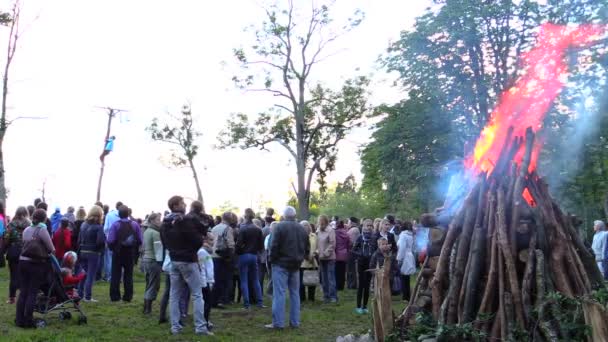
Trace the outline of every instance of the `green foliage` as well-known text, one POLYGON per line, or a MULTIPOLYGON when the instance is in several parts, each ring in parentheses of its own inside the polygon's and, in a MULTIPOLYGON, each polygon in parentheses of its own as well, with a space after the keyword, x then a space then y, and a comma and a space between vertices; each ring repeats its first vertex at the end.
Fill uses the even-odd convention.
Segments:
POLYGON ((364 148, 361 155, 362 165, 364 175, 362 193, 367 197, 381 203, 389 211, 404 217, 418 217, 420 213, 440 204, 441 197, 436 191, 436 187, 439 182, 443 164, 459 155, 462 149, 452 142, 456 139, 450 125, 450 119, 440 109, 437 99, 417 91, 411 91, 408 99, 390 107, 386 106, 381 109, 386 115, 372 135, 373 141, 364 148))
POLYGON ((574 341, 586 341, 591 334, 591 328, 585 322, 582 306, 582 299, 578 298, 570 298, 558 292, 551 292, 546 295, 544 302, 540 306, 549 306, 550 310, 550 314, 558 327, 559 325, 559 330, 563 335, 563 340, 574 341))
POLYGON ((310 74, 315 65, 330 56, 327 52, 328 47, 341 36, 359 25, 364 14, 357 10, 344 26, 336 26, 331 18, 330 6, 318 5, 306 10, 296 8, 293 1, 289 1, 286 9, 276 4, 265 8, 266 16, 255 32, 255 42, 248 48, 239 47, 233 50, 234 56, 241 67, 241 73, 233 77, 236 86, 241 89, 271 94, 276 99, 271 109, 251 117, 242 113, 234 114, 229 120, 226 127, 218 136, 219 148, 238 147, 244 149, 253 148, 266 149, 266 144, 275 143, 284 147, 295 161, 297 176, 296 192, 302 217, 308 217, 312 181, 316 178, 323 193, 326 189, 325 179, 328 173, 334 170, 337 158, 338 144, 354 127, 359 127, 370 110, 367 102, 369 79, 363 76, 354 77, 345 81, 339 90, 330 89, 321 83, 310 83, 310 74))

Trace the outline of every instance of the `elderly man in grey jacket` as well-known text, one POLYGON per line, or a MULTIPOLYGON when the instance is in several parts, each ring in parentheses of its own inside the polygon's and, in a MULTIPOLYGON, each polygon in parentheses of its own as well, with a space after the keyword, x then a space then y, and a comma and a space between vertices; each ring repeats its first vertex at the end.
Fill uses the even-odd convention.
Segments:
POLYGON ((279 223, 272 234, 269 259, 272 266, 273 297, 272 308, 272 324, 266 325, 266 328, 273 329, 281 329, 285 327, 285 293, 289 290, 290 308, 290 326, 293 328, 298 328, 300 324, 300 299, 299 292, 300 288, 299 269, 304 257, 310 253, 310 245, 308 235, 302 225, 296 222, 296 210, 292 207, 287 206, 283 212, 283 221, 279 223))

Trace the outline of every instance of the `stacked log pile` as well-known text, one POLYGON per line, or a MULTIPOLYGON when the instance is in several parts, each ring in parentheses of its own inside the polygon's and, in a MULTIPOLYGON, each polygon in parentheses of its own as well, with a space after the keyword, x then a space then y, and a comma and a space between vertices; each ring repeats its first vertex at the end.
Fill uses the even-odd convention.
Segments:
MULTIPOLYGON (((430 312, 438 324, 464 324, 470 322, 492 340, 508 340, 516 329, 528 332, 533 340, 552 340, 564 338, 544 299, 549 292, 556 291, 568 297, 581 297, 604 285, 593 254, 585 247, 573 224, 573 218, 563 213, 551 197, 546 183, 529 167, 534 139, 532 130, 528 129, 525 137, 511 137, 512 133, 508 134, 501 154, 491 174, 481 174, 462 205, 453 215, 447 225, 437 221, 432 215, 426 215, 420 220, 432 227, 426 259, 417 280, 408 306, 398 319, 398 323, 406 327, 413 324, 415 313, 422 311, 430 312), (513 161, 517 151, 525 145, 525 154, 519 166, 513 161), (527 201, 523 196, 524 191, 532 197, 527 201)), ((608 321, 597 319, 596 306, 585 311, 585 320, 596 329, 606 331, 608 321)))

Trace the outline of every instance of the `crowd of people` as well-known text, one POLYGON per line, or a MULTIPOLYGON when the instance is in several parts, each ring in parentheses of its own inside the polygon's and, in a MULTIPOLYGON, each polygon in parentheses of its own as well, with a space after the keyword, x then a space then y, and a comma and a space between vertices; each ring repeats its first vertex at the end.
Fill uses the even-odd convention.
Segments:
POLYGON ((265 307, 265 295, 272 298, 272 322, 265 327, 269 329, 286 329, 285 308, 287 295, 290 304, 288 325, 294 329, 300 326, 301 302, 317 300, 317 287, 321 290, 324 304, 339 302, 339 293, 345 289, 357 289, 356 302, 353 306, 356 314, 367 314, 374 270, 389 260, 391 264, 391 285, 394 295, 400 294, 405 302, 410 298, 410 276, 416 272, 414 224, 409 221, 396 220, 392 215, 377 219, 351 217, 347 219, 322 215, 314 222, 296 220, 297 214, 293 207, 286 207, 276 220, 274 209, 268 209, 264 218, 257 217, 253 210, 247 208, 241 217, 231 211, 215 217, 205 214, 201 203, 195 200, 188 209, 182 197, 174 196, 169 199, 165 213, 152 212, 142 220, 133 218, 131 209, 119 201, 112 209, 98 202, 88 210, 70 207, 64 214, 58 207, 48 216, 48 205, 38 199, 30 206, 18 208, 11 219, 5 214, 4 205, 0 203, 0 243, 1 261, 7 260, 10 277, 8 304, 16 304, 15 326, 25 328, 36 327, 33 314, 36 297, 51 272, 49 258, 52 254, 61 265, 63 284, 70 289, 69 295, 81 302, 97 302, 93 295, 96 281, 110 282, 109 300, 131 302, 134 296, 133 275, 136 264, 145 275, 145 290, 143 294, 143 315, 150 315, 163 283, 164 290, 160 297, 159 324, 169 322, 171 334, 179 334, 184 328, 190 304, 196 335, 211 335, 214 326, 210 319, 211 310, 220 310, 239 301, 245 310, 265 307))

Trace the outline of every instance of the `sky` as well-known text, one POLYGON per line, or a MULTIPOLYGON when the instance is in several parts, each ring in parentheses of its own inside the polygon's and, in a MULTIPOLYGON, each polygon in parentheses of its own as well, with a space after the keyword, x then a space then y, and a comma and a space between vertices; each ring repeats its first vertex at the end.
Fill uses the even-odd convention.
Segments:
MULTIPOLYGON (((28 205, 41 194, 42 183, 46 181, 46 199, 51 207, 84 206, 88 208, 94 203, 107 121, 106 106, 128 110, 113 121, 111 134, 116 136, 115 149, 107 158, 101 200, 112 205, 119 199, 131 207, 136 215, 142 216, 151 211, 164 211, 168 197, 178 193, 188 200, 197 197, 190 169, 168 169, 162 162, 170 147, 151 140, 145 129, 154 117, 162 117, 168 112, 178 113, 184 103, 189 102, 198 127, 203 134, 199 141, 200 150, 195 163, 199 173, 205 204, 208 210, 228 201, 242 209, 269 203, 278 208, 285 206, 295 175, 295 166, 288 153, 280 146, 270 147, 270 152, 254 150, 216 150, 217 136, 232 112, 256 114, 274 104, 266 97, 236 89, 231 81, 236 65, 231 49, 253 42, 252 33, 242 31, 247 26, 261 22, 264 14, 260 1, 242 0, 205 1, 197 0, 109 0, 103 1, 27 0, 22 9, 22 33, 9 80, 8 117, 28 116, 45 118, 40 120, 17 120, 9 129, 4 142, 6 182, 10 192, 7 205, 9 216, 20 205, 28 205)), ((364 10, 366 17, 360 26, 331 46, 339 54, 323 62, 312 74, 314 79, 336 88, 347 78, 360 74, 373 76, 371 104, 397 101, 404 97, 403 91, 391 86, 394 78, 379 68, 377 60, 391 41, 398 39, 401 30, 411 28, 415 19, 430 3, 426 0, 337 0, 335 18, 344 19, 356 9, 364 10)), ((369 138, 371 124, 350 134, 339 146, 339 157, 336 169, 329 177, 330 182, 341 181, 351 173, 361 180, 358 150, 369 138)), ((8 29, 0 27, 0 54, 5 50, 8 29)), ((8 7, 8 1, 0 1, 4 9, 8 7)))

